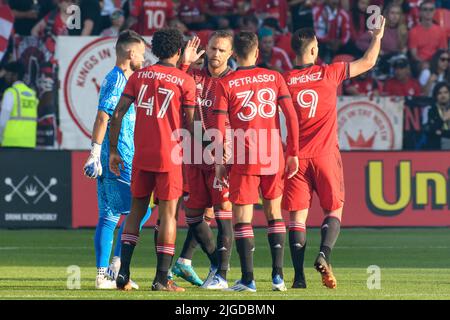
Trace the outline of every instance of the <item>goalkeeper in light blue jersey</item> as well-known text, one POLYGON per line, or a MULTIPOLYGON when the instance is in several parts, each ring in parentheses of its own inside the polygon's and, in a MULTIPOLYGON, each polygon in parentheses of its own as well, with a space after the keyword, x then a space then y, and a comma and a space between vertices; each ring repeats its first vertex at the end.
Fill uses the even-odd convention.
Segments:
MULTIPOLYGON (((113 242, 115 229, 121 216, 129 214, 131 206, 131 194, 130 187, 131 179, 132 161, 134 154, 134 130, 136 114, 134 108, 130 108, 123 120, 117 148, 124 164, 120 169, 120 176, 118 177, 109 170, 109 121, 121 96, 128 79, 134 71, 141 68, 144 61, 145 47, 145 40, 135 32, 127 30, 119 35, 116 45, 116 65, 106 76, 101 86, 97 116, 94 125, 91 152, 84 167, 84 174, 91 178, 97 179, 97 183, 99 218, 94 239, 96 256, 97 274, 95 285, 97 289, 116 289, 115 278, 120 268, 121 234, 125 223, 123 222, 119 230, 113 257, 111 264, 109 263, 113 242)), ((150 207, 141 223, 141 227, 149 218, 151 214, 150 207)), ((133 288, 138 289, 138 285, 132 282, 133 288)))

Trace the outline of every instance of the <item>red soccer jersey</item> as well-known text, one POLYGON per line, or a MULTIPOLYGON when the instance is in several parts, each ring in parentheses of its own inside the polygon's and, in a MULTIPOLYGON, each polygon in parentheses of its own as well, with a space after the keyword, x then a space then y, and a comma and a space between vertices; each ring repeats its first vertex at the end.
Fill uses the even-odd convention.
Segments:
POLYGON ((192 77, 173 66, 160 63, 135 71, 129 79, 124 90, 123 95, 132 99, 137 109, 134 140, 135 146, 135 153, 132 165, 142 170, 157 172, 167 172, 179 164, 174 163, 171 157, 172 152, 177 148, 182 148, 178 145, 179 139, 173 142, 172 135, 177 129, 182 128, 183 120, 183 108, 195 108, 195 83, 192 77))
POLYGON ((216 15, 222 15, 231 14, 235 12, 237 8, 238 1, 236 0, 208 0, 208 2, 209 10, 215 14, 216 15))
POLYGON ((287 155, 292 156, 297 155, 298 147, 298 126, 290 95, 285 82, 279 72, 253 66, 251 67, 240 67, 234 72, 221 79, 216 86, 216 98, 213 111, 216 115, 217 127, 224 135, 226 117, 223 115, 228 115, 231 129, 234 130, 232 170, 240 174, 253 175, 270 175, 278 173, 284 166, 284 159, 281 142, 278 106, 279 104, 287 119, 288 137, 287 155))
MULTIPOLYGON (((205 67, 200 70, 191 68, 188 72, 193 78, 196 84, 196 95, 198 108, 196 111, 196 120, 201 120, 202 126, 204 130, 214 128, 215 124, 215 117, 213 114, 213 105, 215 100, 216 86, 218 81, 233 71, 228 67, 219 77, 212 77, 207 67, 205 67)), ((214 170, 214 164, 201 164, 200 167, 205 170, 214 170)), ((229 122, 226 118, 226 128, 229 128, 229 122)))
POLYGON ((130 3, 130 14, 139 20, 135 26, 136 32, 142 35, 152 35, 157 30, 162 28, 166 26, 168 20, 173 18, 175 14, 173 5, 173 1, 167 0, 131 0, 130 3))
POLYGON ((421 88, 419 83, 416 79, 410 78, 406 81, 402 82, 394 78, 388 79, 385 83, 384 90, 384 94, 392 96, 421 96, 421 88))
POLYGON ((287 0, 252 0, 251 6, 252 10, 258 14, 264 14, 264 18, 271 17, 276 18, 279 22, 281 29, 286 27, 289 8, 287 0))
POLYGON ((203 1, 193 0, 181 0, 178 9, 178 15, 180 19, 184 22, 187 21, 191 22, 195 22, 204 12, 204 5, 203 1))
POLYGON ((298 67, 296 67, 291 71, 285 73, 284 77, 289 88, 299 120, 299 158, 311 158, 326 155, 333 152, 338 148, 337 125, 337 89, 341 82, 349 77, 349 64, 341 61, 330 65, 321 66, 312 64, 298 67))

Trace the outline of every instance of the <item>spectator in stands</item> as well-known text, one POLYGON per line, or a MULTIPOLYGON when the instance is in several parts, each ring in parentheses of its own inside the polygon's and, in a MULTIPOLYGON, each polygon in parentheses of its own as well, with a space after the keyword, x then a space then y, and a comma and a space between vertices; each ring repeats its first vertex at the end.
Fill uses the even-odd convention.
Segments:
POLYGON ((430 148, 436 150, 450 150, 450 84, 447 82, 441 82, 436 84, 433 90, 433 98, 434 102, 428 113, 428 120, 425 126, 425 129, 428 134, 428 144, 430 148))
POLYGON ((250 14, 243 16, 241 20, 240 21, 240 29, 243 31, 248 31, 250 32, 257 33, 259 28, 259 22, 258 18, 254 15, 253 14, 250 14))
POLYGON ((290 0, 289 5, 292 23, 292 31, 294 32, 301 28, 313 28, 314 25, 313 20, 312 10, 313 0, 290 0))
POLYGON ((186 25, 189 30, 194 30, 211 29, 212 25, 207 21, 205 13, 205 1, 191 0, 181 0, 178 9, 178 19, 186 25))
POLYGON ((134 0, 129 2, 129 9, 130 15, 127 23, 127 27, 130 27, 140 34, 146 36, 150 36, 157 30, 168 26, 168 22, 175 17, 175 14, 173 1, 169 0, 160 0, 156 1, 152 0, 134 0))
POLYGON ((351 40, 352 40, 349 44, 350 53, 356 57, 361 57, 367 49, 369 47, 372 37, 368 31, 366 24, 369 14, 367 13, 367 9, 370 3, 370 0, 358 0, 353 2, 350 14, 351 40))
POLYGON ((405 22, 407 26, 408 29, 410 29, 419 23, 419 12, 418 1, 416 0, 385 0, 384 3, 384 8, 386 8, 393 4, 400 6, 400 7, 405 18, 405 22))
POLYGON ((344 95, 355 96, 366 96, 370 97, 379 96, 382 91, 382 87, 381 82, 371 76, 370 72, 366 72, 355 78, 353 78, 344 82, 344 95))
POLYGON ((5 79, 10 87, 6 90, 2 100, 0 111, 0 145, 4 147, 29 148, 35 148, 36 144, 37 119, 38 99, 35 91, 22 82, 25 71, 24 67, 21 63, 13 62, 5 66, 5 79))
POLYGON ((271 29, 265 28, 261 28, 258 34, 259 40, 259 54, 257 64, 262 67, 275 70, 280 72, 284 72, 292 69, 292 63, 289 57, 285 51, 281 48, 275 47, 274 42, 274 37, 271 29))
POLYGON ((101 10, 100 5, 98 0, 79 0, 79 4, 81 15, 81 29, 77 28, 73 28, 69 29, 69 34, 79 36, 88 36, 99 35, 101 30, 101 10))
POLYGON ((292 48, 291 43, 292 37, 292 33, 289 32, 282 29, 279 24, 277 19, 270 17, 263 20, 262 27, 271 29, 274 36, 275 46, 284 50, 288 55, 292 62, 295 58, 295 53, 292 48))
POLYGON ((32 28, 31 34, 35 36, 46 37, 52 37, 62 35, 69 35, 69 31, 67 27, 66 22, 71 16, 67 11, 68 11, 69 6, 76 4, 76 0, 57 0, 57 8, 51 11, 32 28))
POLYGON ((243 15, 245 11, 246 11, 244 7, 245 5, 244 1, 238 0, 206 0, 205 11, 207 15, 213 26, 213 29, 225 29, 234 28, 238 27, 240 15, 243 15))
POLYGON ((121 5, 122 5, 123 1, 107 0, 101 0, 99 1, 101 10, 100 16, 101 15, 99 24, 99 28, 100 32, 110 27, 111 27, 111 15, 117 10, 122 9, 121 5))
POLYGON ((339 0, 325 0, 325 4, 318 5, 313 8, 314 26, 316 36, 319 42, 319 54, 322 60, 324 60, 327 64, 331 62, 332 57, 338 53, 342 53, 344 47, 349 41, 351 36, 350 29, 350 19, 346 11, 340 8, 339 0))
POLYGON ((111 14, 110 18, 111 22, 111 27, 108 28, 102 31, 101 35, 104 36, 117 37, 121 31, 124 25, 125 21, 124 14, 122 10, 121 9, 117 9, 111 14))
POLYGON ((386 7, 384 11, 384 15, 386 19, 386 26, 383 39, 382 40, 381 50, 383 55, 391 55, 401 53, 406 53, 407 48, 408 30, 405 22, 405 18, 399 5, 392 2, 390 5, 386 7))
POLYGON ((384 94, 391 96, 417 96, 421 95, 421 89, 420 85, 417 80, 411 77, 411 71, 410 73, 409 63, 406 57, 401 57, 393 60, 394 77, 386 81, 384 88, 384 94))
POLYGON ((439 49, 433 56, 430 63, 430 68, 424 69, 421 73, 419 78, 419 82, 423 89, 424 95, 432 96, 433 89, 437 82, 450 81, 450 67, 449 60, 450 56, 448 50, 439 49))
POLYGON ((433 23, 433 16, 435 12, 435 3, 431 0, 424 0, 420 5, 420 23, 409 31, 409 41, 408 45, 412 57, 421 69, 426 65, 423 63, 430 60, 435 52, 439 49, 447 49, 448 47, 447 36, 445 30, 441 27, 433 23))
POLYGON ((259 20, 264 20, 267 18, 272 18, 276 19, 279 23, 279 25, 282 29, 286 29, 287 27, 288 9, 289 11, 287 0, 251 0, 251 11, 255 13, 259 20))
POLYGON ((14 26, 15 33, 19 35, 26 36, 31 35, 31 31, 34 25, 41 19, 51 11, 55 9, 54 0, 39 0, 35 1, 31 0, 15 0, 13 1, 9 1, 9 5, 12 10, 14 17, 15 17, 14 26))

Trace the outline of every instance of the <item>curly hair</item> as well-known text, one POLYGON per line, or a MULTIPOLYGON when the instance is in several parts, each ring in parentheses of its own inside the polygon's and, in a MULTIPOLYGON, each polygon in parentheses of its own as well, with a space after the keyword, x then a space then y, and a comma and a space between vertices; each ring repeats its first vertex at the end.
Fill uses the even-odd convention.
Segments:
POLYGON ((174 56, 183 47, 184 43, 183 36, 179 30, 172 28, 165 28, 155 32, 152 39, 152 53, 161 60, 170 58, 174 56))

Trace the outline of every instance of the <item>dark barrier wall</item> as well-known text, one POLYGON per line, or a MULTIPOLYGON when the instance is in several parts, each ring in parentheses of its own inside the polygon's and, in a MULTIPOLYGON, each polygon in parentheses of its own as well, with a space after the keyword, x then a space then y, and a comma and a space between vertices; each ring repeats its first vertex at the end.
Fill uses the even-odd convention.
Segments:
POLYGON ((67 228, 72 227, 71 217, 72 213, 71 206, 72 201, 71 196, 71 153, 67 151, 39 151, 1 148, 0 153, 0 227, 7 228, 26 228, 43 227, 47 228, 60 227, 67 228))

